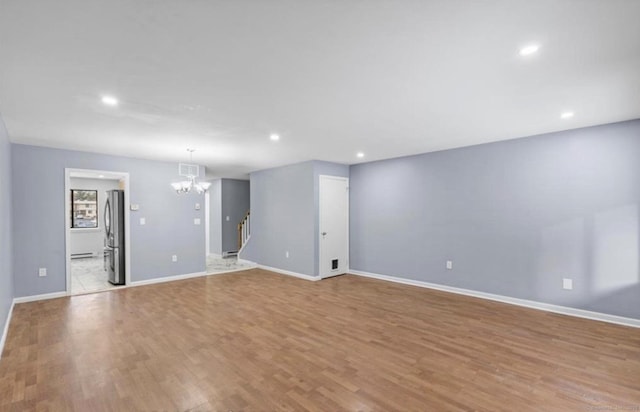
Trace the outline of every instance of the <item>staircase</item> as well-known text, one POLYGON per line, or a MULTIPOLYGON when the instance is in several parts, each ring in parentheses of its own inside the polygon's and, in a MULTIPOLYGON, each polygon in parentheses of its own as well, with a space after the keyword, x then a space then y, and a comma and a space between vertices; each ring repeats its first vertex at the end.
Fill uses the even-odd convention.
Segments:
POLYGON ((241 251, 243 247, 246 243, 250 237, 250 211, 247 211, 244 217, 238 225, 238 251, 241 251))

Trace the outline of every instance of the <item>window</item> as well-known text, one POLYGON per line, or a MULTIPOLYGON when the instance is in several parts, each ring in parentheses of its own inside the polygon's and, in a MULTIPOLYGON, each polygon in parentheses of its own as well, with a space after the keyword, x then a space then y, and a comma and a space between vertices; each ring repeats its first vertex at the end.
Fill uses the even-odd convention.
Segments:
POLYGON ((75 190, 71 189, 71 228, 98 228, 98 215, 97 190, 75 190))

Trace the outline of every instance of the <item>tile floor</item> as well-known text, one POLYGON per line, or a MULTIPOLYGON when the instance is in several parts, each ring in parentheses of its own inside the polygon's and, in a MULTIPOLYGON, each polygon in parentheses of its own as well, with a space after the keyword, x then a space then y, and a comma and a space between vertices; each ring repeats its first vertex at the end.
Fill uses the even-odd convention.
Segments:
POLYGON ((206 265, 206 270, 208 274, 222 273, 230 271, 238 270, 249 269, 256 267, 256 265, 241 261, 238 261, 237 256, 232 256, 224 258, 214 255, 208 255, 206 265))
POLYGON ((72 294, 76 294, 110 289, 117 287, 108 282, 107 273, 104 269, 104 263, 102 257, 91 258, 71 259, 71 290, 72 294))
MULTIPOLYGON (((72 277, 71 282, 71 288, 72 294, 79 294, 116 288, 118 287, 109 283, 107 279, 107 273, 104 269, 103 257, 93 258, 71 259, 71 266, 72 277)), ((210 255, 207 257, 206 268, 207 274, 212 274, 223 273, 237 270, 250 269, 256 266, 246 262, 238 261, 237 256, 223 258, 219 256, 210 255)))

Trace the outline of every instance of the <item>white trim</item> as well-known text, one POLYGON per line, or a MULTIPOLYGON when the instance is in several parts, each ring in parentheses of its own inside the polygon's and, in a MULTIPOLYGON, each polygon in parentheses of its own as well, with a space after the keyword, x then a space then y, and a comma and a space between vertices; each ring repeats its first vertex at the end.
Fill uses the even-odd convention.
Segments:
POLYGON ((426 282, 355 270, 352 270, 348 273, 360 276, 397 283, 426 288, 489 300, 550 312, 587 319, 600 321, 638 328, 640 328, 640 319, 636 319, 596 312, 557 305, 523 299, 477 291, 426 282))
MULTIPOLYGON (((347 187, 347 190, 349 190, 350 179, 347 177, 319 174, 318 178, 318 234, 317 232, 318 240, 318 274, 321 279, 332 277, 344 274, 349 272, 339 273, 328 273, 323 276, 321 272, 323 256, 322 237, 322 212, 321 208, 322 204, 322 183, 323 179, 338 180, 346 183, 347 187)), ((350 197, 348 192, 347 194, 346 206, 347 210, 346 213, 347 217, 346 234, 347 239, 346 248, 346 253, 345 255, 347 259, 346 266, 349 267, 349 259, 350 253, 349 246, 350 232, 349 234, 350 222, 350 215, 349 211, 350 205, 350 197)))
POLYGON ((65 291, 61 292, 56 292, 38 295, 34 295, 14 298, 13 303, 22 303, 66 297, 71 297, 95 293, 116 291, 132 287, 141 286, 187 279, 196 277, 211 276, 248 270, 257 268, 255 267, 250 267, 248 268, 242 268, 234 269, 212 273, 200 272, 178 275, 162 277, 139 281, 130 282, 128 285, 121 285, 110 288, 91 291, 83 291, 73 294, 69 293, 65 291))
MULTIPOLYGON (((212 276, 223 274, 231 273, 255 269, 255 267, 249 267, 247 268, 241 268, 233 269, 222 271, 218 271, 210 273, 205 271, 203 272, 196 272, 188 274, 176 275, 150 279, 146 280, 132 282, 131 287, 141 286, 168 282, 181 280, 193 278, 197 277, 212 276)), ((118 288, 123 288, 122 286, 118 288)))
POLYGON ((203 272, 197 272, 186 274, 162 277, 132 282, 130 286, 139 286, 155 284, 187 279, 197 277, 206 276, 209 274, 205 271, 203 272))
POLYGON ((204 211, 205 233, 205 257, 210 253, 210 194, 208 190, 204 194, 204 211))
POLYGON ((232 269, 221 271, 219 271, 208 273, 207 272, 207 276, 213 276, 223 274, 238 272, 250 270, 257 268, 257 266, 251 266, 253 267, 248 267, 232 269))
POLYGON ((124 180, 125 218, 125 285, 130 284, 132 279, 131 266, 131 223, 130 206, 131 202, 130 189, 130 178, 129 173, 123 173, 124 180))
POLYGON ((318 277, 308 275, 276 268, 263 265, 258 265, 257 268, 262 269, 273 272, 286 275, 295 277, 310 281, 317 281, 322 280, 318 277))
POLYGON ((65 214, 65 257, 66 265, 65 269, 66 273, 66 295, 72 295, 71 284, 71 240, 70 203, 67 198, 67 194, 71 188, 70 180, 72 174, 92 174, 109 176, 108 179, 117 179, 124 180, 125 218, 125 285, 131 284, 131 253, 130 230, 130 177, 128 172, 107 171, 101 170, 87 169, 65 168, 64 204, 65 214))
POLYGON ((3 332, 2 336, 0 339, 0 359, 1 359, 4 347, 8 333, 9 325, 12 317, 12 313, 15 305, 15 299, 13 299, 12 302, 10 309, 7 315, 3 332))
POLYGON ((23 303, 44 300, 53 299, 57 298, 66 297, 70 295, 65 291, 61 292, 56 292, 37 295, 33 295, 21 297, 14 298, 14 303, 23 303))

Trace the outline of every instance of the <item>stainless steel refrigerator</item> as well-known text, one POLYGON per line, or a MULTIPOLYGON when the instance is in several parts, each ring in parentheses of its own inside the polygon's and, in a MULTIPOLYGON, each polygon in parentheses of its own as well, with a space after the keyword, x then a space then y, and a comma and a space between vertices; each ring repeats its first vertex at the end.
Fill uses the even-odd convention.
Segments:
POLYGON ((121 285, 125 284, 125 258, 124 247, 125 243, 124 228, 124 190, 108 190, 107 195, 104 213, 105 240, 104 257, 104 267, 108 274, 108 281, 112 284, 117 285, 121 285))

